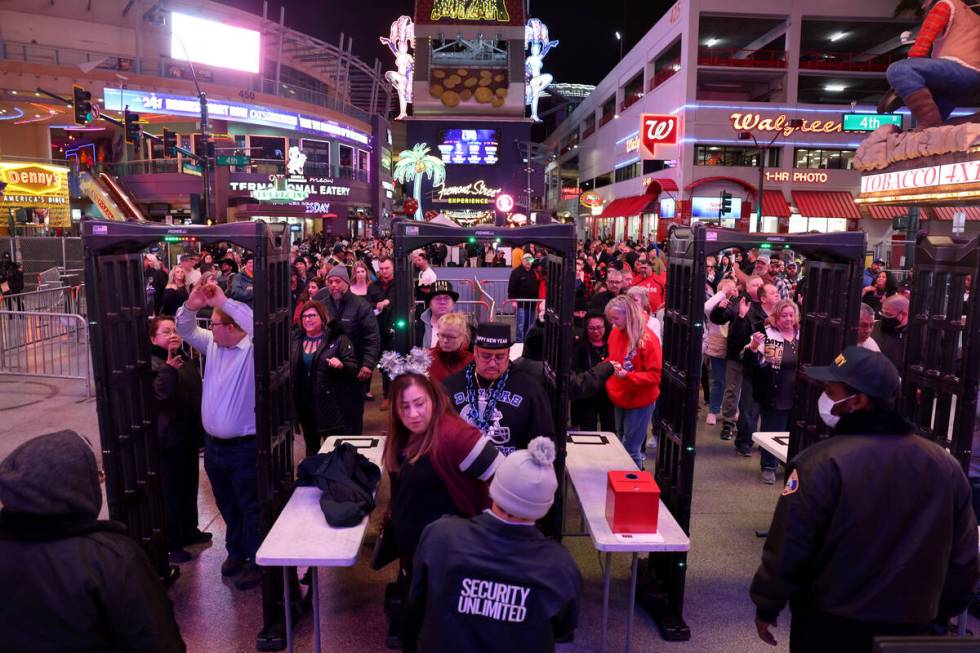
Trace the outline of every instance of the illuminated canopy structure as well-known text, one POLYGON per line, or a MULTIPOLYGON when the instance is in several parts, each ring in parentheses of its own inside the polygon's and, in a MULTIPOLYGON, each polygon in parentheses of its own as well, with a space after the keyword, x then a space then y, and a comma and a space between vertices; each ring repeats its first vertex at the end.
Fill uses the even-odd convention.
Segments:
POLYGON ((550 41, 547 26, 538 19, 532 17, 527 23, 525 30, 525 49, 531 48, 526 59, 525 69, 526 77, 526 94, 525 103, 531 107, 530 116, 534 122, 542 122, 538 115, 538 102, 543 92, 553 80, 553 75, 543 72, 543 59, 552 48, 558 45, 558 40, 550 41))
POLYGON ((395 119, 400 121, 408 117, 407 106, 413 101, 412 90, 414 75, 414 55, 409 53, 409 48, 415 50, 415 28, 411 17, 403 15, 391 24, 389 37, 380 37, 381 43, 388 46, 394 56, 397 70, 386 71, 385 77, 395 88, 399 98, 399 114, 395 119))

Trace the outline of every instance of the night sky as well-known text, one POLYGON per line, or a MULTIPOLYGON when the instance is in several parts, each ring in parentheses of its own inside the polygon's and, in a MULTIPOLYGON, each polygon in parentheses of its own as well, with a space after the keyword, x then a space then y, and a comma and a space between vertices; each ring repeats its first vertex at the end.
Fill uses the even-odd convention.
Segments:
MULTIPOLYGON (((539 18, 548 25, 551 38, 560 41, 560 45, 549 53, 544 67, 555 76, 556 82, 597 84, 619 59, 619 44, 613 35, 617 30, 624 34, 624 53, 644 35, 672 4, 672 0, 605 0, 601 2, 578 0, 531 0, 531 16, 539 18)), ((285 4, 287 26, 336 45, 341 33, 353 37, 354 54, 370 65, 379 57, 385 66, 394 63, 390 53, 378 40, 380 35, 387 35, 390 23, 402 14, 413 15, 414 0, 287 0, 283 2, 269 0, 269 17, 277 21, 281 4, 285 4)), ((224 3, 261 15, 262 0, 219 0, 224 3)))

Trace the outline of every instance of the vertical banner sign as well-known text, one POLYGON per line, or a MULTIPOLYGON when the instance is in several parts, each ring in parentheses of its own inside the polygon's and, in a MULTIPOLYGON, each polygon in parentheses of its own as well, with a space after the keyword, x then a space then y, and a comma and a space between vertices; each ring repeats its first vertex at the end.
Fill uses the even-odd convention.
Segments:
POLYGON ((678 115, 641 114, 640 141, 650 158, 655 157, 655 145, 676 145, 678 141, 678 136, 680 125, 678 115))

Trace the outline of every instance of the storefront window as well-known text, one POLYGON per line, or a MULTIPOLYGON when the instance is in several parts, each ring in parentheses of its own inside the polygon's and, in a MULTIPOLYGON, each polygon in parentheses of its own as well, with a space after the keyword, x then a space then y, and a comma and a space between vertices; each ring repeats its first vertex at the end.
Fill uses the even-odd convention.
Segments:
POLYGON ((805 217, 795 213, 790 215, 789 228, 789 233, 805 233, 813 231, 824 233, 846 231, 847 229, 847 219, 841 218, 805 217))
POLYGON ((853 168, 853 162, 854 150, 796 148, 794 156, 794 167, 800 169, 832 169, 849 170, 853 168))
POLYGON ((641 220, 640 216, 632 216, 627 218, 626 231, 626 239, 635 241, 638 240, 640 233, 640 226, 641 220))
POLYGON ((307 158, 305 166, 305 172, 307 176, 314 177, 332 177, 332 172, 330 168, 330 161, 329 142, 325 141, 308 139, 302 139, 300 147, 307 158))
MULTIPOLYGON (((695 165, 705 166, 757 167, 759 163, 759 149, 753 146, 749 147, 705 144, 695 146, 695 165)), ((766 167, 779 167, 780 148, 772 148, 767 150, 766 167)))
POLYGON ((762 216, 760 225, 757 217, 754 213, 749 219, 749 229, 750 233, 758 232, 767 233, 778 233, 778 218, 774 216, 762 216))
POLYGON ((640 171, 642 166, 641 162, 638 161, 621 167, 615 170, 615 181, 617 182, 625 181, 636 177, 640 175, 640 171))
POLYGON ((258 136, 249 136, 249 146, 251 149, 251 156, 253 160, 257 159, 267 161, 284 161, 286 157, 286 139, 282 137, 258 136))
POLYGON ((340 145, 339 148, 339 176, 342 178, 350 178, 353 176, 354 166, 354 149, 348 146, 340 145))

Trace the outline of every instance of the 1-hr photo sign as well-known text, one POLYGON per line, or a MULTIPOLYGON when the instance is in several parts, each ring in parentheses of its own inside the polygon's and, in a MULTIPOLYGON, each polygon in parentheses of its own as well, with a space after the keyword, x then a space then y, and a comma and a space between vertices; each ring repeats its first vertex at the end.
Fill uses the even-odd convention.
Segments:
POLYGON ((679 117, 675 115, 641 114, 640 141, 646 150, 649 157, 655 157, 655 145, 675 145, 678 141, 678 134, 680 126, 679 117))

